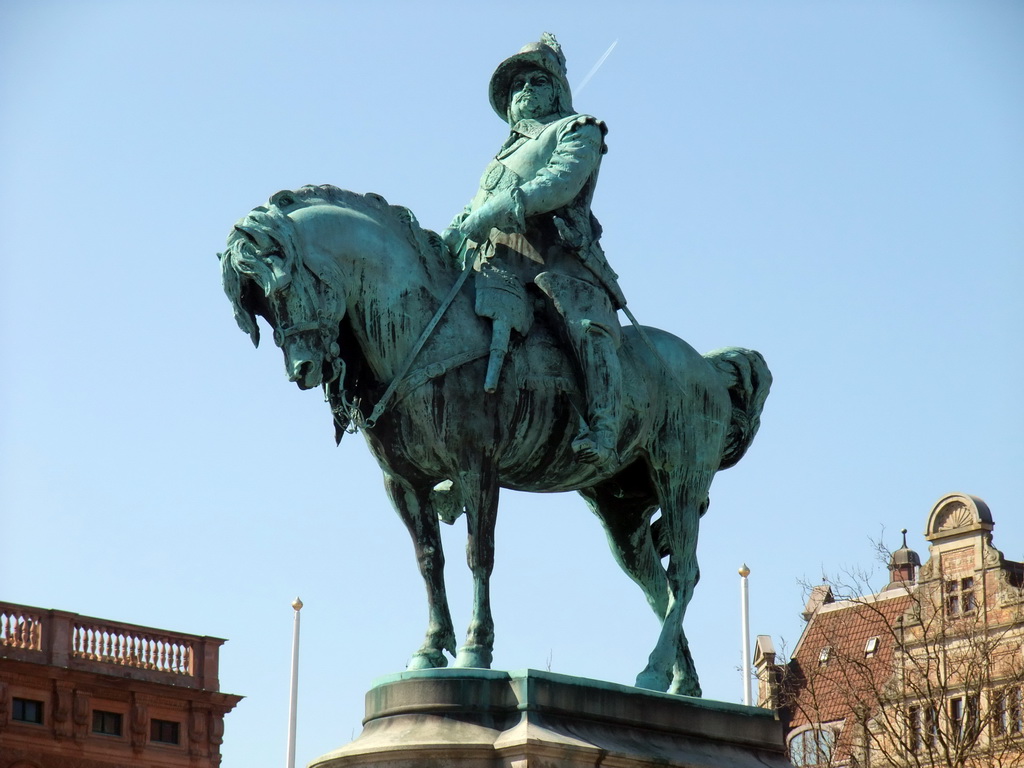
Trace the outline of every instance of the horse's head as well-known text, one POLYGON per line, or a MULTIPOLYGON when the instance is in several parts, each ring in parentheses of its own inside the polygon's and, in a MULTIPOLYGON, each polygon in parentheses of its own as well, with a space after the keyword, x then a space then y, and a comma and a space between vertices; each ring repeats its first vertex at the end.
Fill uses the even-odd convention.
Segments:
POLYGON ((328 265, 308 264, 300 246, 294 224, 285 211, 293 201, 288 192, 280 192, 272 198, 269 205, 256 208, 238 223, 229 237, 226 251, 220 255, 224 288, 233 306, 236 321, 258 347, 260 334, 256 316, 263 317, 274 330, 274 342, 284 352, 287 377, 303 390, 336 380, 345 369, 338 342, 340 325, 345 313, 345 301, 337 281, 330 278, 328 265))

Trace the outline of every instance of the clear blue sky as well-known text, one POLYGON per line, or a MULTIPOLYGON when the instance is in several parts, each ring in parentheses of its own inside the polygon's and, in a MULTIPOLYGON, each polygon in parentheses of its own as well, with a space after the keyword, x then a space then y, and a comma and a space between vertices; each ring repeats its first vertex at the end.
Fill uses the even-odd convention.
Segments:
MULTIPOLYGON (((358 734, 364 692, 375 677, 400 670, 423 636, 426 606, 407 535, 383 496, 378 472, 359 436, 334 447, 329 415, 319 396, 289 384, 274 346, 254 350, 234 325, 214 258, 234 222, 277 190, 316 182, 378 193, 410 207, 427 227, 442 229, 473 193, 480 173, 507 133, 486 102, 493 66, 547 29, 560 36, 576 84, 615 40, 619 45, 574 102, 611 127, 594 209, 605 227, 605 248, 637 316, 708 350, 732 344, 760 349, 776 376, 758 438, 740 465, 718 476, 700 534, 701 579, 686 622, 707 697, 740 700, 738 565, 751 565, 752 631, 796 642, 803 599, 798 582, 844 566, 872 565, 871 537, 897 547, 902 526, 919 552, 930 505, 953 490, 982 496, 996 519, 995 544, 1016 560, 1024 558, 1022 414, 1024 239, 1024 4, 994 1, 577 3, 68 2, 8 0, 0 5, 0 331, 3 355, 0 382, 0 598, 229 639, 222 652, 222 687, 247 697, 227 719, 225 766, 275 765, 284 755, 292 598, 304 599, 298 761, 305 763, 358 734)), ((574 495, 532 497, 506 493, 500 510, 494 594, 498 669, 540 668, 628 684, 643 666, 658 629, 639 591, 613 564, 599 526, 574 495)), ((445 531, 452 607, 459 628, 470 618, 462 523, 445 531)))

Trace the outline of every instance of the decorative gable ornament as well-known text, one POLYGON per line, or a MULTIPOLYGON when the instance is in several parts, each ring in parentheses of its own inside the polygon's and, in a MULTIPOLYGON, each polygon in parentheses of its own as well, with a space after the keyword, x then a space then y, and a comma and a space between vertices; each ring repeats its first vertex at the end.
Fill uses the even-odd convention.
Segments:
POLYGON ((975 496, 964 494, 950 494, 937 501, 930 514, 925 534, 927 541, 934 542, 956 536, 981 531, 991 532, 994 526, 990 510, 983 500, 975 496))

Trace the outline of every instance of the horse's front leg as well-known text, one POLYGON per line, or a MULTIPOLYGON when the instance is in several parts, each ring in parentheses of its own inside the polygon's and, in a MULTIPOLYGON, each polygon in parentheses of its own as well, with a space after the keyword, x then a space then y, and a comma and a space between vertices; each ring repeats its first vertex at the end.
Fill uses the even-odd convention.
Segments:
POLYGON ((699 576, 696 553, 700 515, 707 501, 707 491, 714 473, 692 471, 688 473, 669 470, 655 470, 654 478, 662 505, 662 523, 667 532, 669 551, 669 562, 666 570, 671 596, 656 647, 650 655, 647 667, 638 676, 636 684, 640 687, 686 695, 701 696, 701 690, 697 673, 683 628, 683 619, 699 576))
POLYGON ((429 620, 425 639, 408 664, 408 669, 427 669, 447 666, 444 650, 455 655, 455 635, 446 594, 444 578, 444 558, 438 520, 426 492, 418 492, 407 483, 389 474, 385 474, 385 486, 393 506, 406 526, 412 538, 420 571, 425 583, 428 598, 429 620))
POLYGON ((474 584, 472 616, 464 644, 459 650, 454 663, 455 667, 490 668, 493 655, 494 627, 490 604, 489 583, 494 563, 494 535, 499 492, 496 474, 486 470, 459 472, 459 484, 462 490, 466 511, 468 536, 467 547, 467 558, 474 584))

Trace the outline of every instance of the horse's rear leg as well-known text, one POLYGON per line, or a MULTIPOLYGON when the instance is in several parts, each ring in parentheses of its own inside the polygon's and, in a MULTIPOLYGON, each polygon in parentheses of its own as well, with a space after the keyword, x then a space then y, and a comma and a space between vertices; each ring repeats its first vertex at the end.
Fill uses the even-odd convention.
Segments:
POLYGON ((494 627, 490 604, 489 583, 494 563, 494 535, 498 501, 498 484, 493 472, 484 469, 478 472, 469 471, 459 472, 459 482, 465 503, 468 535, 467 546, 467 559, 474 583, 473 610, 464 645, 459 649, 454 663, 455 667, 482 668, 489 669, 493 658, 494 627))
POLYGON ((710 470, 685 473, 677 470, 655 470, 654 475, 661 499, 663 529, 669 549, 669 561, 666 569, 671 597, 657 645, 650 655, 647 668, 637 677, 637 686, 692 696, 701 696, 698 677, 683 627, 683 618, 699 576, 696 553, 700 515, 707 502, 707 491, 714 473, 710 470))
POLYGON ((669 606, 670 592, 665 569, 662 565, 652 535, 650 519, 657 506, 657 499, 647 494, 624 496, 618 483, 613 481, 599 486, 580 490, 588 505, 604 526, 609 546, 617 562, 623 570, 642 590, 650 606, 660 621, 664 620, 669 606))
POLYGON ((443 650, 455 655, 455 636, 444 584, 444 559, 438 519, 427 499, 427 494, 418 492, 406 483, 385 473, 385 487, 393 505, 407 528, 412 538, 420 571, 425 583, 428 598, 429 622, 423 645, 416 651, 408 665, 408 669, 425 669, 447 666, 443 650))

